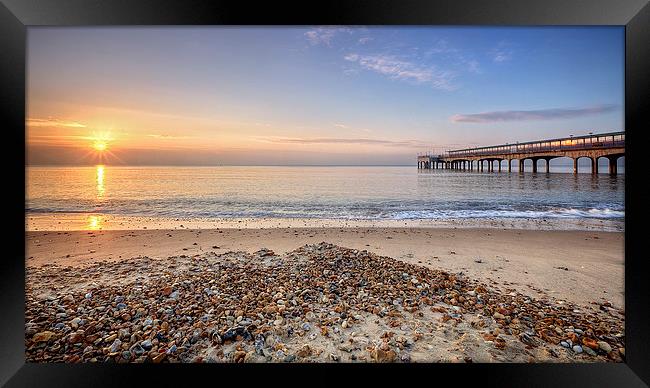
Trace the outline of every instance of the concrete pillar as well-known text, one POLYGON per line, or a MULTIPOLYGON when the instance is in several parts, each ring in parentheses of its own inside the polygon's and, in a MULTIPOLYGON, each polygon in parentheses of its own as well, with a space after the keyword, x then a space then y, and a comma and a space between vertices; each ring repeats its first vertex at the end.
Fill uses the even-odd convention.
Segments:
POLYGON ((550 159, 547 158, 545 159, 546 163, 546 173, 549 173, 550 171, 550 159))
POLYGON ((617 157, 610 157, 609 160, 609 173, 612 175, 616 175, 617 173, 617 157))
POLYGON ((519 172, 522 173, 524 172, 524 165, 525 159, 518 159, 518 162, 519 172))
POLYGON ((501 168, 502 160, 499 160, 497 161, 498 165, 498 171, 501 172, 501 168))
POLYGON ((512 159, 507 159, 508 165, 508 172, 511 172, 512 171, 511 160, 512 159))
POLYGON ((574 158, 573 161, 573 170, 574 174, 577 174, 578 172, 578 158, 574 158))
POLYGON ((598 174, 598 158, 591 158, 592 166, 592 174, 598 174))
POLYGON ((537 159, 532 159, 533 165, 532 171, 533 173, 537 173, 537 159))

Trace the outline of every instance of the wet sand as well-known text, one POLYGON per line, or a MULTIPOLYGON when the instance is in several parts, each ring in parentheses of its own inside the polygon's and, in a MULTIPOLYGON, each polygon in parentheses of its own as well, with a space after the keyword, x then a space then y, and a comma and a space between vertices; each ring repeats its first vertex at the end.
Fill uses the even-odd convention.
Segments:
POLYGON ((283 255, 305 244, 326 242, 349 248, 362 249, 409 263, 452 272, 460 272, 502 290, 512 289, 535 298, 548 297, 583 305, 608 301, 616 308, 624 309, 624 234, 620 232, 473 228, 323 227, 319 228, 295 227, 255 229, 246 223, 246 227, 214 229, 63 231, 26 231, 27 267, 40 267, 47 264, 78 267, 94 264, 101 260, 118 261, 139 257, 161 258, 183 255, 191 256, 213 252, 219 254, 231 251, 255 252, 264 247, 283 255))

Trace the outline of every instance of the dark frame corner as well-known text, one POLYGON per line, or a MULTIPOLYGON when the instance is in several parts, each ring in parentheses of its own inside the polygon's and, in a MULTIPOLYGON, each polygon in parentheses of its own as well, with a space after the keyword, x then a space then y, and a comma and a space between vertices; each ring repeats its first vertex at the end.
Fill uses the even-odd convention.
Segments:
MULTIPOLYGON (((298 24, 303 25, 364 24, 524 25, 625 25, 626 31, 625 123, 626 127, 626 237, 625 241, 626 345, 626 362, 619 364, 444 365, 397 366, 389 374, 410 374, 414 371, 430 374, 455 374, 478 382, 483 386, 583 386, 650 386, 650 316, 646 297, 650 294, 650 283, 646 279, 648 267, 642 239, 646 193, 637 183, 642 181, 641 152, 648 121, 650 80, 650 8, 648 0, 563 0, 506 0, 491 2, 476 0, 439 1, 423 0, 390 1, 384 0, 337 0, 315 4, 306 1, 299 4, 270 2, 251 4, 247 2, 196 0, 0 0, 0 107, 4 119, 6 150, 10 155, 4 163, 10 173, 6 193, 11 202, 6 208, 9 227, 5 233, 10 251, 0 262, 2 277, 0 285, 0 384, 10 386, 34 386, 38 385, 71 386, 133 384, 136 373, 145 369, 147 385, 178 385, 202 376, 218 383, 229 371, 190 365, 177 365, 166 368, 96 365, 26 364, 24 354, 24 224, 25 172, 24 167, 26 44, 27 26, 120 25, 298 24)), ((264 365, 262 373, 235 372, 243 382, 256 377, 267 381, 276 379, 277 370, 264 365)), ((383 378, 387 375, 370 366, 354 367, 360 377, 374 375, 383 378)), ((341 381, 340 374, 323 371, 318 378, 341 381)), ((294 367, 292 371, 314 372, 314 367, 294 367)), ((338 369, 353 369, 339 364, 338 369)))

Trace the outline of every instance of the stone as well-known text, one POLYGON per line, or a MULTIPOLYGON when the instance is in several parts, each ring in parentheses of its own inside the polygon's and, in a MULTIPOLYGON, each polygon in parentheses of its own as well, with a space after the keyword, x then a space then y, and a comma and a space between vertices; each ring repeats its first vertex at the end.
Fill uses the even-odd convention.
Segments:
POLYGON ((612 350, 612 348, 607 342, 603 341, 598 341, 597 344, 598 344, 598 348, 606 353, 610 353, 612 350))
POLYGON ((131 353, 132 353, 137 357, 139 357, 143 355, 146 351, 140 344, 136 343, 137 344, 132 345, 130 349, 131 353))
POLYGON ((112 353, 116 353, 121 347, 122 341, 116 338, 110 347, 110 352, 112 353))
POLYGON ((32 341, 36 342, 37 343, 44 342, 48 342, 51 338, 55 336, 55 333, 50 331, 45 331, 36 334, 32 337, 32 341))
POLYGON ((596 356, 597 354, 594 350, 589 347, 585 346, 583 348, 584 352, 591 356, 596 356))
POLYGON ((304 344, 298 351, 296 354, 299 357, 307 357, 312 354, 310 353, 312 352, 311 348, 308 344, 304 344))
POLYGON ((370 356, 372 360, 379 363, 394 362, 397 356, 394 350, 389 349, 385 342, 384 345, 379 347, 376 347, 370 350, 370 356))
POLYGON ((160 363, 167 357, 167 353, 163 353, 165 352, 161 353, 152 358, 153 363, 160 363))
POLYGON ((147 340, 143 340, 140 344, 143 349, 147 351, 151 350, 153 346, 152 341, 148 339, 147 340))
POLYGON ((575 353, 579 353, 578 354, 583 352, 583 348, 579 345, 574 345, 572 348, 575 353))

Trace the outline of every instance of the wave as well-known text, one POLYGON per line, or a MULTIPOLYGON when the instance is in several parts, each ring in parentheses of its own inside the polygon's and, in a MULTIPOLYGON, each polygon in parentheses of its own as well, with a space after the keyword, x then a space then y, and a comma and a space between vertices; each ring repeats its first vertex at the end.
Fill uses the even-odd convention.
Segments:
POLYGON ((550 218, 587 218, 612 219, 625 217, 625 212, 620 210, 591 208, 592 209, 579 209, 570 208, 547 211, 538 211, 530 210, 526 211, 508 210, 464 210, 442 211, 406 211, 397 213, 393 215, 392 219, 446 219, 469 218, 529 218, 533 219, 550 218))
POLYGON ((42 214, 53 213, 72 213, 76 214, 91 213, 100 213, 127 216, 213 218, 293 218, 338 219, 397 220, 457 219, 516 218, 538 219, 549 218, 569 218, 622 219, 626 216, 624 210, 608 208, 558 208, 534 210, 508 209, 410 209, 406 210, 351 207, 346 208, 337 206, 333 207, 309 205, 303 208, 296 206, 289 209, 283 208, 263 207, 256 209, 252 206, 245 210, 215 210, 211 211, 184 207, 159 209, 106 209, 88 208, 90 209, 35 207, 26 209, 28 213, 42 214))

